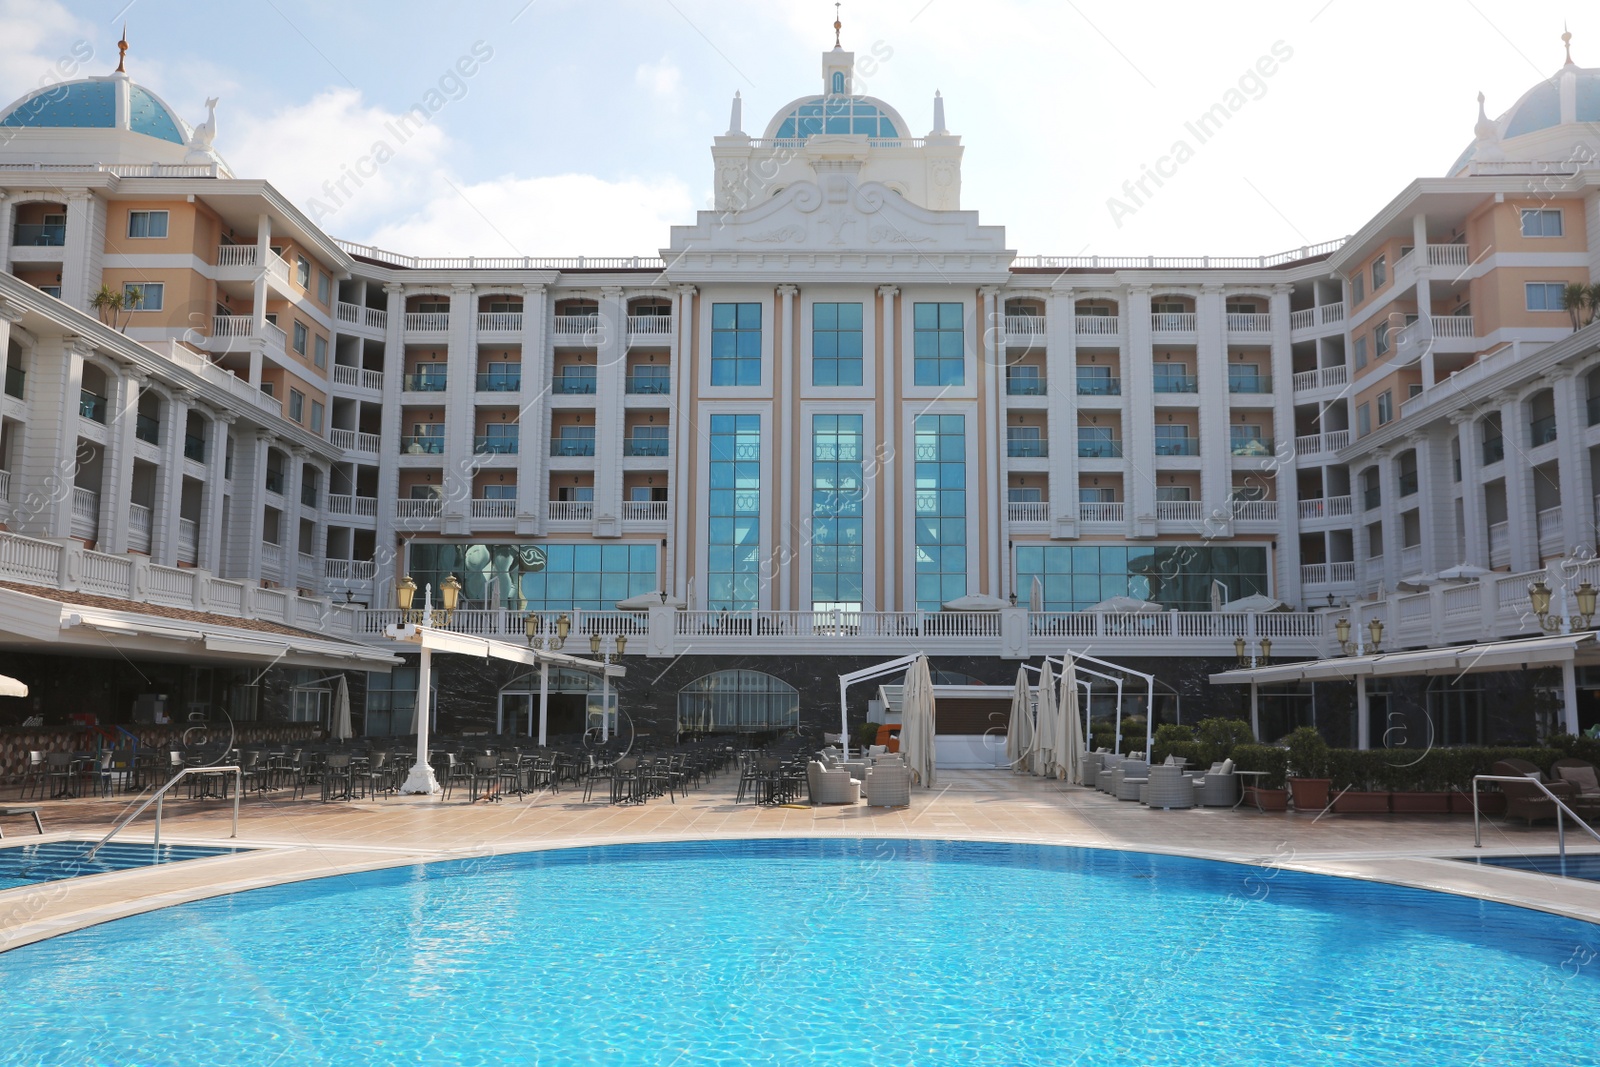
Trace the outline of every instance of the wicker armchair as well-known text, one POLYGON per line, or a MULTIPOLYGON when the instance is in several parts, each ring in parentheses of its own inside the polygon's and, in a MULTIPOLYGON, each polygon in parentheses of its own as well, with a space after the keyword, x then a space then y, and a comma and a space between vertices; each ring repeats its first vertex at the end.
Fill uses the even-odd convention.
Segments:
POLYGON ((865 784, 867 803, 872 806, 909 806, 910 794, 912 775, 909 767, 896 763, 880 763, 869 771, 865 784))
POLYGON ((813 804, 859 804, 861 793, 861 783, 850 776, 849 771, 842 769, 827 769, 821 762, 813 761, 807 764, 807 775, 810 798, 813 804))
MULTIPOLYGON (((1527 783, 1504 782, 1499 784, 1507 799, 1507 818, 1524 818, 1530 826, 1536 820, 1557 818, 1556 803, 1532 782, 1527 783)), ((1564 782, 1546 782, 1542 774, 1534 764, 1521 759, 1509 759, 1495 764, 1491 772, 1498 776, 1520 776, 1543 782, 1550 791, 1571 806, 1577 790, 1572 784, 1564 782)))
POLYGON ((1231 771, 1231 761, 1215 764, 1201 776, 1192 779, 1195 796, 1195 803, 1200 806, 1217 807, 1233 807, 1239 799, 1237 780, 1231 771))
POLYGON ((1195 790, 1190 777, 1184 775, 1182 768, 1175 765, 1163 765, 1149 768, 1147 783, 1140 798, 1148 807, 1166 810, 1192 808, 1195 803, 1195 790))
POLYGON ((1117 800, 1136 801, 1140 799, 1140 788, 1148 782, 1148 774, 1151 769, 1147 763, 1138 760, 1124 759, 1118 766, 1113 775, 1113 784, 1110 792, 1117 800))

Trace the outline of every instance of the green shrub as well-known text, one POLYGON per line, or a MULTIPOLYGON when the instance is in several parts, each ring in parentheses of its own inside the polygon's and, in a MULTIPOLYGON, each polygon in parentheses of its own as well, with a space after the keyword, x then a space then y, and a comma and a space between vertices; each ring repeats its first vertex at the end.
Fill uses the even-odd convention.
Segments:
POLYGON ((1287 743, 1289 773, 1295 777, 1311 779, 1328 778, 1328 759, 1329 747, 1316 728, 1309 726, 1302 726, 1290 733, 1286 739, 1287 743))
POLYGON ((1198 763, 1204 766, 1230 758, 1237 746, 1253 744, 1254 738, 1249 723, 1235 719, 1211 718, 1200 721, 1196 736, 1200 747, 1198 763))
POLYGON ((1267 772, 1253 783, 1262 788, 1275 789, 1285 789, 1288 763, 1288 751, 1282 748, 1251 743, 1235 745, 1231 751, 1231 757, 1235 762, 1235 770, 1267 772))
POLYGON ((877 743, 876 742, 880 724, 872 722, 864 722, 856 729, 855 740, 858 746, 869 746, 877 743))
POLYGON ((1565 758, 1576 758, 1600 766, 1600 738, 1567 734, 1558 734, 1549 738, 1547 743, 1550 748, 1562 750, 1565 758))

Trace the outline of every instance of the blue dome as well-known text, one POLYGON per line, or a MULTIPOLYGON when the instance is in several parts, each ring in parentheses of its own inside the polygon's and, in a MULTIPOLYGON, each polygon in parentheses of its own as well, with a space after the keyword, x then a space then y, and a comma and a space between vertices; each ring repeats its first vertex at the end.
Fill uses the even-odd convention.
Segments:
POLYGON ((868 98, 857 96, 827 96, 804 100, 783 115, 773 136, 778 139, 805 139, 817 134, 864 134, 870 137, 895 139, 901 136, 894 122, 884 110, 868 98))
POLYGON ((132 131, 141 133, 180 145, 186 144, 186 139, 183 135, 176 119, 166 107, 156 96, 140 86, 130 86, 130 105, 129 126, 132 131))
POLYGON ((139 85, 128 83, 128 112, 125 123, 118 120, 118 75, 50 86, 30 94, 11 106, 0 119, 0 127, 44 129, 115 129, 120 127, 181 146, 187 143, 183 124, 165 103, 152 92, 139 85))

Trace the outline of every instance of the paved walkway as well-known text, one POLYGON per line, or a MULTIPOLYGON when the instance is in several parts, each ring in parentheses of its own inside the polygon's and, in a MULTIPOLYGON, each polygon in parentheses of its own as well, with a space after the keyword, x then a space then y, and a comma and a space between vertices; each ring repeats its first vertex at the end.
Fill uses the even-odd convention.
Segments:
MULTIPOLYGON (((859 806, 765 808, 733 802, 736 778, 728 772, 683 798, 617 808, 570 792, 491 804, 409 797, 340 803, 287 799, 287 793, 242 801, 238 843, 258 850, 231 856, 77 879, 0 892, 0 950, 132 913, 263 885, 441 859, 589 844, 659 840, 805 836, 911 837, 998 840, 1139 850, 1270 865, 1465 893, 1600 922, 1600 884, 1471 865, 1449 857, 1473 856, 1471 819, 1463 816, 1364 816, 1263 814, 1250 809, 1152 810, 1090 790, 1001 772, 945 772, 934 790, 915 790, 910 808, 878 809, 859 806)), ((129 805, 126 797, 41 802, 48 838, 98 838, 129 805)), ((166 806, 164 842, 227 843, 232 803, 180 801, 166 806)), ((1484 853, 1554 853, 1557 839, 1552 827, 1485 821, 1484 853)), ((7 822, 4 846, 34 841, 31 824, 7 822)), ((149 841, 152 814, 117 839, 149 841)), ((1579 834, 1567 835, 1571 851, 1600 851, 1579 834)))

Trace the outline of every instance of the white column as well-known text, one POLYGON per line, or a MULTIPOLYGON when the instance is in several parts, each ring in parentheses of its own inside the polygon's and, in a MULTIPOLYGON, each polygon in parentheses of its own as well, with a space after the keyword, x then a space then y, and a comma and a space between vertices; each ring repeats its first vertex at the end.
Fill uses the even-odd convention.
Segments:
POLYGON ((1413 268, 1416 281, 1416 290, 1415 294, 1419 320, 1415 327, 1415 337, 1413 344, 1420 346, 1420 357, 1422 381, 1425 390, 1433 388, 1435 381, 1435 364, 1433 338, 1431 288, 1431 265, 1429 261, 1426 216, 1420 213, 1413 217, 1413 268))
POLYGON ((417 759, 400 791, 407 794, 429 795, 438 794, 441 790, 429 760, 429 748, 431 701, 431 652, 424 644, 420 651, 419 666, 419 678, 415 718, 417 742, 417 759))
POLYGON ((30 417, 23 428, 24 442, 20 464, 21 484, 13 490, 12 528, 31 536, 64 540, 71 534, 72 491, 78 469, 76 454, 80 422, 79 406, 84 360, 94 352, 90 344, 79 337, 44 337, 34 346, 26 387, 30 417))
MULTIPOLYGON (((13 326, 22 320, 22 311, 8 304, 4 300, 0 300, 0 387, 2 389, 9 361, 9 344, 13 326)), ((9 225, 4 222, 5 202, 0 198, 0 225, 9 225)), ((0 264, 4 264, 4 250, 0 248, 0 264)))
POLYGON ((543 532, 546 508, 545 457, 548 450, 548 397, 545 386, 549 379, 545 346, 545 329, 548 317, 546 285, 538 284, 524 285, 524 311, 521 358, 521 382, 517 471, 517 506, 516 533, 521 536, 531 536, 543 532))
POLYGON ((1587 423, 1583 391, 1575 375, 1575 368, 1564 367, 1561 372, 1546 377, 1552 388, 1559 454, 1559 485, 1562 505, 1563 549, 1569 553, 1575 546, 1594 543, 1595 520, 1589 456, 1585 443, 1587 423))
MULTIPOLYGON (((1137 321, 1129 324, 1128 341, 1122 365, 1122 429, 1126 504, 1129 535, 1142 538, 1156 536, 1156 469, 1154 435, 1155 424, 1153 371, 1154 351, 1148 289, 1134 298, 1130 316, 1137 321)), ((1197 328, 1199 337, 1221 337, 1220 290, 1208 287, 1197 304, 1197 328)))
POLYGON ((379 605, 393 602, 392 592, 386 595, 385 588, 391 589, 397 577, 397 528, 396 503, 398 499, 399 441, 407 429, 403 424, 402 387, 405 370, 404 335, 405 299, 403 286, 393 282, 383 285, 386 296, 386 323, 384 344, 382 421, 378 463, 379 472, 376 508, 373 603, 379 605))
POLYGON ((1047 495, 1050 501, 1051 538, 1077 537, 1078 466, 1076 445, 1077 407, 1076 382, 1076 295, 1071 286, 1053 290, 1047 309, 1047 396, 1049 427, 1049 474, 1047 495))
POLYGON ((90 289, 90 260, 92 251, 94 213, 91 193, 83 192, 69 193, 66 199, 66 225, 62 261, 61 297, 63 301, 83 311, 94 314, 90 304, 94 294, 90 289))
POLYGON ((304 449, 293 448, 288 451, 284 476, 282 531, 281 535, 284 561, 282 579, 283 587, 293 589, 299 587, 299 562, 301 499, 304 462, 308 454, 304 449))
POLYGON ((1204 503, 1207 535, 1227 537, 1232 532, 1232 509, 1228 502, 1232 489, 1232 462, 1229 427, 1231 411, 1227 364, 1225 300, 1220 290, 1208 286, 1197 303, 1206 310, 1197 312, 1196 374, 1198 379, 1201 497, 1204 503))
POLYGON ((1579 734, 1579 725, 1577 701, 1577 692, 1574 660, 1569 658, 1562 663, 1563 701, 1563 732, 1573 735, 1579 734))
POLYGON ((316 558, 315 569, 310 577, 310 590, 313 595, 320 595, 324 592, 326 573, 328 511, 327 497, 331 483, 331 465, 319 459, 311 465, 317 477, 316 507, 313 513, 312 554, 316 558))
POLYGON ((1529 438, 1525 405, 1520 398, 1502 396, 1497 399, 1500 407, 1505 459, 1503 464, 1504 474, 1511 570, 1515 572, 1533 570, 1539 563, 1536 508, 1530 467, 1524 453, 1529 438))
POLYGON ((542 748, 547 746, 548 707, 548 676, 549 666, 548 661, 541 658, 540 663, 540 689, 539 694, 538 745, 542 748))
MULTIPOLYGON (((981 289, 982 303, 981 327, 986 336, 979 340, 986 358, 980 360, 977 371, 982 377, 987 401, 985 406, 989 431, 987 440, 979 442, 979 448, 985 450, 988 487, 980 506, 984 515, 993 516, 1002 514, 1000 483, 1002 476, 1000 457, 1005 441, 1003 417, 999 396, 1001 388, 1000 369, 1005 357, 1003 331, 996 328, 999 287, 987 286, 981 289)), ((1005 532, 1003 523, 995 523, 995 536, 991 539, 982 587, 992 596, 1004 598, 1006 592, 1001 586, 1001 557, 1005 548, 1002 538, 1005 532)), ((972 561, 969 555, 969 582, 972 572, 972 561)))
MULTIPOLYGON (((793 342, 793 309, 798 287, 791 284, 778 285, 778 320, 774 332, 775 381, 773 391, 774 457, 778 518, 770 561, 772 578, 777 596, 773 607, 786 612, 794 607, 792 581, 797 569, 793 554, 797 536, 791 484, 801 468, 795 463, 797 447, 807 448, 807 428, 792 424, 791 417, 798 361, 793 342)), ((810 493, 803 491, 803 499, 810 500, 810 493)), ((808 596, 801 601, 809 605, 808 596)))
POLYGON ((164 432, 161 463, 158 473, 152 511, 152 530, 151 559, 161 565, 177 566, 178 524, 181 510, 184 461, 184 443, 188 413, 197 395, 186 390, 175 390, 165 407, 162 420, 164 432))
POLYGON ((456 283, 452 287, 446 361, 446 394, 440 399, 446 420, 442 480, 443 489, 442 528, 446 534, 465 535, 469 529, 476 425, 475 397, 477 296, 472 284, 456 283))
MULTIPOLYGON (((207 412, 209 420, 206 437, 206 479, 202 490, 201 517, 198 525, 197 566, 208 570, 219 577, 224 573, 223 554, 226 549, 222 542, 223 513, 224 499, 227 491, 226 476, 226 452, 229 428, 236 418, 231 412, 207 412)), ((234 522, 238 522, 239 514, 235 509, 234 522)))
POLYGON ((1438 435, 1439 426, 1435 424, 1428 433, 1417 434, 1418 505, 1424 558, 1422 571, 1435 572, 1461 562, 1455 558, 1453 497, 1447 439, 1438 435))
POLYGON ((122 367, 113 375, 108 375, 111 386, 107 400, 107 443, 102 470, 99 529, 95 544, 98 550, 116 554, 128 551, 128 529, 137 409, 141 388, 149 376, 136 367, 122 367))
POLYGON ((1276 554, 1277 579, 1275 596, 1287 603, 1297 605, 1302 603, 1298 509, 1298 459, 1294 450, 1295 422, 1292 384, 1293 368, 1290 324, 1290 286, 1277 284, 1272 290, 1269 302, 1271 329, 1271 373, 1273 378, 1275 459, 1273 464, 1275 488, 1278 501, 1278 529, 1276 554))
MULTIPOLYGON (((16 202, 4 190, 0 190, 0 272, 11 272, 10 255, 16 202)), ((3 354, 4 345, 0 345, 0 354, 3 354)))
MULTIPOLYGON (((886 461, 873 464, 877 468, 873 484, 863 487, 877 506, 883 528, 874 540, 883 547, 873 564, 884 591, 880 600, 875 589, 863 590, 866 610, 897 610, 904 606, 896 602, 894 592, 896 576, 901 573, 901 559, 899 543, 896 538, 898 508, 897 497, 893 490, 896 473, 903 464, 886 461)), ((895 342, 898 320, 896 301, 899 291, 894 285, 883 285, 876 290, 882 299, 882 349, 877 355, 883 419, 877 430, 877 441, 871 446, 873 456, 895 456, 898 450, 897 426, 899 413, 897 379, 899 369, 895 342)))
POLYGON ((1356 718, 1357 740, 1356 749, 1365 750, 1370 749, 1370 705, 1365 675, 1359 675, 1355 680, 1357 691, 1357 713, 1356 718))
POLYGON ((1477 427, 1478 411, 1474 409, 1453 414, 1450 419, 1458 438, 1461 469, 1463 539, 1465 543, 1465 559, 1455 561, 1487 568, 1489 564, 1486 511, 1483 485, 1480 473, 1481 461, 1481 440, 1477 427))
MULTIPOLYGON (((278 439, 268 431, 257 430, 253 436, 246 436, 237 443, 235 451, 234 506, 230 524, 230 532, 233 543, 231 575, 247 582, 256 582, 261 578, 265 493, 268 450, 278 439)), ((285 539, 280 529, 280 542, 285 539)))
POLYGON ((1379 513, 1382 524, 1385 592, 1393 592, 1397 578, 1404 576, 1399 573, 1403 541, 1398 479, 1396 468, 1395 453, 1388 451, 1377 451, 1374 455, 1379 477, 1380 497, 1379 513))
POLYGON ((596 362, 594 488, 594 532, 595 536, 616 537, 621 536, 622 484, 625 416, 624 407, 626 346, 626 301, 621 287, 609 286, 602 289, 599 302, 600 342, 596 350, 596 362))
POLYGON ((669 493, 672 517, 673 586, 671 591, 675 597, 687 598, 692 577, 687 532, 690 513, 697 503, 687 492, 691 476, 689 463, 690 441, 695 432, 695 408, 692 393, 698 393, 689 367, 692 361, 694 332, 692 320, 696 314, 695 285, 677 285, 674 314, 676 342, 672 357, 672 469, 669 493))

